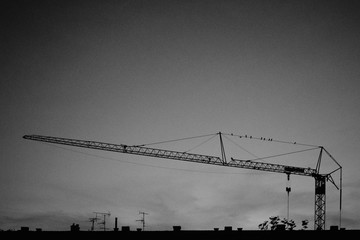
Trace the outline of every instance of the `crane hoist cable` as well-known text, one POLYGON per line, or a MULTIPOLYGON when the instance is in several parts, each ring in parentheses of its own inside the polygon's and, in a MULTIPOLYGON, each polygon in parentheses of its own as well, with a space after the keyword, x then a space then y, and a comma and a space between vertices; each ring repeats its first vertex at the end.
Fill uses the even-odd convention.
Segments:
POLYGON ((135 147, 141 147, 154 145, 168 143, 172 142, 176 142, 180 141, 193 139, 206 137, 211 136, 215 136, 219 133, 208 134, 196 136, 183 138, 169 140, 156 142, 148 143, 144 144, 132 145, 135 147))
POLYGON ((258 140, 263 141, 279 143, 289 144, 294 145, 304 146, 313 147, 322 147, 320 146, 314 145, 302 143, 294 141, 293 142, 289 141, 277 140, 277 139, 262 137, 257 137, 250 135, 246 134, 242 135, 230 133, 223 133, 223 135, 234 136, 244 139, 258 140))

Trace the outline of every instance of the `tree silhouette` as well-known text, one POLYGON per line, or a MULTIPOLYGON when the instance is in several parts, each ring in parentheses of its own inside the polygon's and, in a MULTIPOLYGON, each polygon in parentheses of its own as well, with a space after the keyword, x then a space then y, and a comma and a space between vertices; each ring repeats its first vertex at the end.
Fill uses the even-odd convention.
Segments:
POLYGON ((285 229, 288 230, 293 230, 296 226, 295 222, 294 221, 294 220, 289 219, 291 220, 289 220, 285 218, 282 220, 280 221, 285 225, 285 229))
POLYGON ((276 230, 277 226, 278 227, 280 219, 279 216, 273 216, 269 218, 270 220, 270 226, 271 224, 270 229, 272 230, 276 230))
MULTIPOLYGON (((281 221, 279 217, 280 216, 270 216, 269 219, 258 225, 258 228, 261 230, 277 230, 280 224, 285 226, 285 230, 293 230, 296 228, 296 224, 294 220, 290 219, 291 220, 284 218, 281 221)), ((302 223, 302 230, 306 230, 308 227, 308 220, 303 220, 302 223)))
POLYGON ((268 221, 264 221, 264 222, 258 225, 258 228, 261 230, 268 230, 268 224, 269 222, 268 221))
POLYGON ((309 221, 307 220, 303 220, 302 223, 302 230, 306 230, 308 228, 307 224, 308 226, 309 221))

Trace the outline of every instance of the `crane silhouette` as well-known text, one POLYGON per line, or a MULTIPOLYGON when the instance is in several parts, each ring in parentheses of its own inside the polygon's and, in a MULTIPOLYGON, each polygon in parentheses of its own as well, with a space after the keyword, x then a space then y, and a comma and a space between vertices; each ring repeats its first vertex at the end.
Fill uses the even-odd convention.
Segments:
MULTIPOLYGON (((291 174, 295 175, 311 177, 315 179, 315 197, 314 230, 325 230, 326 212, 326 182, 329 181, 340 191, 340 227, 341 225, 342 193, 342 167, 323 146, 314 146, 320 150, 316 168, 306 168, 269 163, 258 161, 266 158, 258 158, 254 160, 244 160, 232 158, 227 162, 222 136, 224 133, 219 132, 215 134, 220 137, 221 157, 168 150, 155 148, 145 147, 145 145, 131 145, 117 144, 94 141, 83 140, 37 135, 23 135, 24 139, 70 146, 108 151, 159 158, 183 161, 221 166, 254 170, 288 174, 289 177, 291 174), (323 153, 325 153, 337 164, 338 168, 329 173, 323 174, 320 173, 320 166, 323 153), (340 172, 340 183, 338 188, 331 174, 339 170, 340 172)), ((295 144, 315 147, 312 145, 302 144, 295 142, 286 142, 277 140, 270 138, 266 139, 262 137, 261 138, 245 135, 236 135, 241 138, 248 138, 253 140, 257 140, 295 144)), ((181 140, 195 138, 197 137, 179 139, 181 140)), ((202 136, 209 136, 214 134, 210 134, 202 136)), ((225 134, 233 136, 235 134, 225 134)), ((166 142, 177 141, 172 140, 166 142)), ((291 189, 287 189, 288 193, 291 189)))

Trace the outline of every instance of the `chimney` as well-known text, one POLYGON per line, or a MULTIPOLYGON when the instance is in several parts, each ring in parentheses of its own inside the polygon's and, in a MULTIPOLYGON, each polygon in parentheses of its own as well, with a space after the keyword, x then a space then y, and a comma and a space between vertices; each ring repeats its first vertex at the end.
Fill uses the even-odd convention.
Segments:
POLYGON ((173 226, 173 231, 177 231, 175 232, 181 231, 181 226, 173 226))
POLYGON ((117 217, 115 217, 115 226, 114 231, 118 231, 119 229, 118 228, 117 221, 117 217))
POLYGON ((224 229, 224 231, 226 231, 229 232, 227 231, 231 232, 232 230, 232 226, 225 226, 224 229))
POLYGON ((127 232, 131 231, 130 230, 130 227, 128 226, 122 226, 122 231, 127 232))
POLYGON ((29 231, 29 227, 21 227, 20 231, 23 232, 28 232, 29 231))

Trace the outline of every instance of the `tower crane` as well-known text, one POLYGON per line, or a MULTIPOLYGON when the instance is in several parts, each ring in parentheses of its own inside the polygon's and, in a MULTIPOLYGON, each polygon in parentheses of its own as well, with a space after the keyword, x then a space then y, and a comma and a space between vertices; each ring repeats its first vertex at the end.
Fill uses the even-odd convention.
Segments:
MULTIPOLYGON (((283 165, 250 160, 244 160, 232 158, 227 162, 222 137, 223 133, 219 132, 218 134, 220 139, 221 151, 221 157, 198 154, 154 148, 146 147, 143 145, 131 145, 117 144, 94 141, 83 140, 37 135, 24 135, 23 139, 63 145, 67 145, 76 147, 115 152, 159 158, 169 159, 183 161, 221 166, 238 168, 287 174, 289 176, 292 174, 302 176, 313 177, 315 181, 315 197, 314 220, 314 230, 325 230, 326 210, 326 182, 329 181, 340 191, 340 227, 341 225, 342 187, 342 167, 330 154, 323 146, 315 146, 320 148, 320 152, 316 168, 307 168, 283 165), (321 159, 324 152, 337 164, 338 168, 331 172, 326 174, 321 174, 320 169, 321 159), (340 183, 339 188, 335 183, 332 174, 340 169, 340 183)), ((259 158, 255 160, 262 160, 259 158)))

